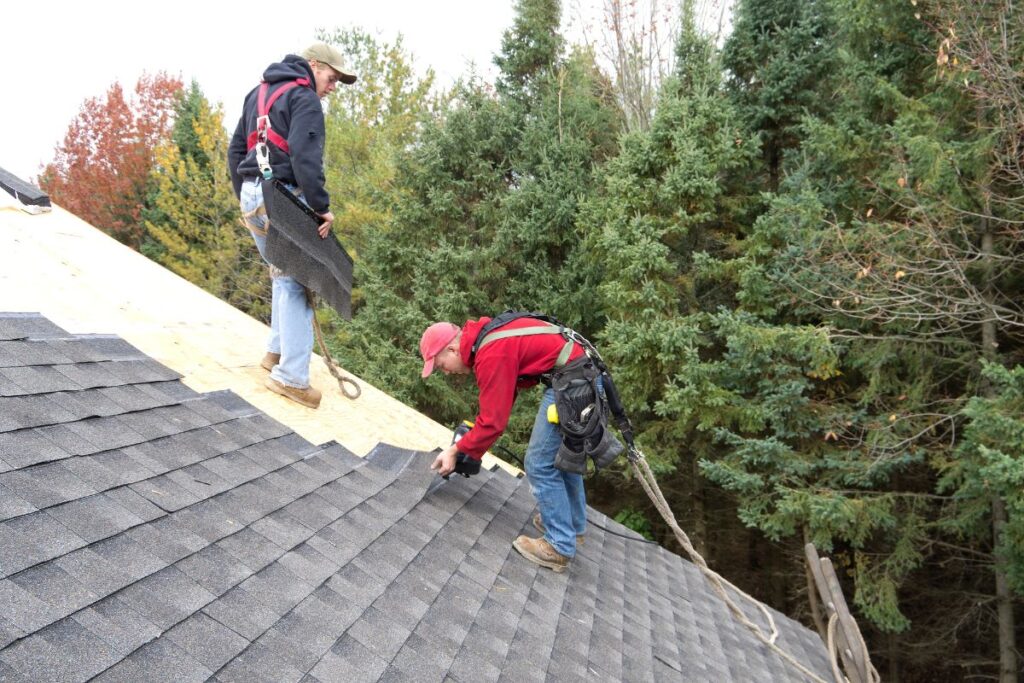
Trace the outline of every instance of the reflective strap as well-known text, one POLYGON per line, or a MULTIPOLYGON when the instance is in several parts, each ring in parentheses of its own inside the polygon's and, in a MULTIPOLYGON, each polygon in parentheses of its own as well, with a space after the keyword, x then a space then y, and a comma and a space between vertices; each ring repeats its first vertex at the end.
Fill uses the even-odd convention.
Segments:
POLYGON ((573 344, 572 340, 567 340, 557 358, 553 369, 559 369, 566 365, 572 350, 573 344))
MULTIPOLYGON (((542 327, 526 327, 522 328, 501 330, 490 333, 485 337, 478 348, 478 352, 489 343, 502 339, 515 337, 545 334, 563 334, 563 328, 555 325, 546 324, 542 327)), ((572 352, 573 342, 568 339, 562 348, 557 358, 553 369, 558 369, 566 364, 572 352)))

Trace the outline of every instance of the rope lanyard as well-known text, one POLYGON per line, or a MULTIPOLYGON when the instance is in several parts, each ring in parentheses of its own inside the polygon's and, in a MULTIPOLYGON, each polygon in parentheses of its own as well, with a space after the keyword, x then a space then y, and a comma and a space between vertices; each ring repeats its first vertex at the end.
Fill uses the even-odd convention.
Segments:
POLYGON ((342 375, 339 370, 326 346, 319 323, 314 312, 313 321, 314 329, 324 362, 327 366, 330 373, 339 383, 339 387, 343 395, 350 399, 357 399, 361 394, 361 387, 353 378, 342 375), (352 390, 346 389, 346 383, 352 386, 352 390))
MULTIPOLYGON (((657 483, 644 455, 632 442, 629 446, 628 458, 635 474, 651 502, 675 534, 676 539, 719 597, 739 623, 795 669, 816 683, 828 683, 806 667, 794 656, 775 644, 778 633, 774 618, 763 603, 732 585, 729 581, 709 566, 707 561, 697 551, 680 525, 657 483), (725 590, 727 586, 742 598, 761 610, 772 634, 767 634, 747 616, 725 590)), ((829 646, 829 655, 833 661, 833 670, 837 683, 844 683, 845 679, 839 672, 833 648, 829 646)))
POLYGON ((316 307, 316 295, 309 287, 305 288, 307 301, 310 307, 314 311, 312 323, 316 339, 323 359, 330 373, 338 382, 339 388, 344 396, 353 400, 361 396, 361 387, 354 379, 341 374, 326 345, 320 325, 315 313, 316 307), (351 385, 351 389, 346 388, 346 384, 351 385))

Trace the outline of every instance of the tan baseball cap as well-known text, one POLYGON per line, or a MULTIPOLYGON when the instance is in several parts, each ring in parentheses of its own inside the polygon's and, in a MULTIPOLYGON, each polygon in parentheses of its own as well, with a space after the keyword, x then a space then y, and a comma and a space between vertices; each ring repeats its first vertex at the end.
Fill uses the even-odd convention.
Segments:
POLYGON ((328 65, 339 74, 341 82, 348 84, 356 82, 357 76, 346 71, 344 65, 344 61, 340 52, 333 47, 325 43, 315 43, 303 51, 302 57, 309 61, 313 60, 328 65))

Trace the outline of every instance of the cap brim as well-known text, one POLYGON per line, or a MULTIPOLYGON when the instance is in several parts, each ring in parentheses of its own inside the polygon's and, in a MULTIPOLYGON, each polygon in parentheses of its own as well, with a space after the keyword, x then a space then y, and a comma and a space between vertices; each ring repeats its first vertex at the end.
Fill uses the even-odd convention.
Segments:
POLYGON ((425 361, 421 375, 421 378, 426 378, 430 376, 434 368, 434 363, 436 356, 425 361))
POLYGON ((345 84, 354 84, 357 80, 357 76, 353 74, 348 73, 337 68, 332 65, 330 65, 333 70, 337 73, 339 77, 339 81, 345 84))

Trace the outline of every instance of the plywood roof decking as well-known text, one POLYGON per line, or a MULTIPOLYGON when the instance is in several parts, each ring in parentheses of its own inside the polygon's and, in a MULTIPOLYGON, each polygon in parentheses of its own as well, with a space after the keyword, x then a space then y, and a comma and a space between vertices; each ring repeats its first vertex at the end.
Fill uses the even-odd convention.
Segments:
POLYGON ((58 206, 44 215, 29 215, 13 207, 0 206, 0 311, 37 311, 72 333, 106 333, 120 336, 150 356, 183 375, 183 382, 199 392, 230 389, 313 443, 336 440, 354 453, 364 454, 381 440, 403 447, 427 450, 448 444, 451 431, 387 395, 359 379, 363 396, 353 401, 343 396, 318 355, 312 362, 311 383, 325 392, 321 407, 313 412, 263 389, 264 372, 258 364, 264 353, 267 327, 124 246, 58 206))

